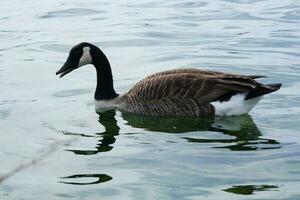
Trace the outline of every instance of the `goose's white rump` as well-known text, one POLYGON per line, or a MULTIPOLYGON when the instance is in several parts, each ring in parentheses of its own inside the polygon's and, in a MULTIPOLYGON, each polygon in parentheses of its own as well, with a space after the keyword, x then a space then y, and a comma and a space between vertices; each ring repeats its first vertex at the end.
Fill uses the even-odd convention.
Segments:
POLYGON ((239 93, 235 95, 234 95, 229 99, 231 100, 220 102, 221 101, 211 102, 215 109, 215 115, 220 116, 226 116, 239 115, 246 114, 264 97, 262 96, 246 100, 245 99, 248 93, 239 93))

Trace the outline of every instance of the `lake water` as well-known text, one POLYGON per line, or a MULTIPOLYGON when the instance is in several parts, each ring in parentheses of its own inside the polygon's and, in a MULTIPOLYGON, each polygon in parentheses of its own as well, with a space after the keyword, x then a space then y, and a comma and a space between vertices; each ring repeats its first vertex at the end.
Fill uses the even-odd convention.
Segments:
POLYGON ((0 175, 4 176, 18 166, 29 162, 53 148, 57 150, 37 163, 21 171, 0 184, 0 200, 15 199, 21 200, 42 199, 210 199, 300 199, 300 4, 299 0, 264 0, 176 1, 159 0, 131 1, 30 1, 13 0, 0 2, 0 133, 0 175), (54 75, 64 62, 71 47, 82 41, 94 42, 107 54, 112 66, 116 91, 123 93, 140 79, 154 72, 181 67, 191 67, 237 73, 266 75, 270 78, 262 82, 282 82, 283 86, 281 90, 266 97, 246 116, 209 119, 144 117, 113 111, 99 115, 94 112, 93 97, 96 78, 94 69, 88 65, 60 79, 54 75))

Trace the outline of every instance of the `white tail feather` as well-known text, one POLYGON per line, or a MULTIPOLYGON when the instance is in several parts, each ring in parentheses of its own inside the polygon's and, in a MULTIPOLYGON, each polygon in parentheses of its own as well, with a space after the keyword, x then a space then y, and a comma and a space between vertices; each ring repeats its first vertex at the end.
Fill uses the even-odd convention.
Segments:
POLYGON ((246 95, 247 97, 247 93, 238 93, 230 98, 230 100, 222 102, 218 101, 210 103, 214 106, 215 110, 215 115, 219 116, 223 116, 240 115, 248 113, 262 98, 264 96, 261 96, 254 98, 246 100, 245 99, 246 95))

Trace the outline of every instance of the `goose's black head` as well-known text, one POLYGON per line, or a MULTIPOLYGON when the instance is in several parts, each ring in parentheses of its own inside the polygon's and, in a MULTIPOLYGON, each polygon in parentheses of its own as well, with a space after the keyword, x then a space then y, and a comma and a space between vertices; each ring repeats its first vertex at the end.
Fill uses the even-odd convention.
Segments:
POLYGON ((62 67, 56 72, 56 76, 60 74, 60 78, 69 73, 75 69, 88 64, 93 64, 93 58, 96 52, 102 51, 99 48, 91 44, 86 42, 81 42, 83 43, 80 43, 75 46, 70 50, 69 55, 66 61, 62 67))

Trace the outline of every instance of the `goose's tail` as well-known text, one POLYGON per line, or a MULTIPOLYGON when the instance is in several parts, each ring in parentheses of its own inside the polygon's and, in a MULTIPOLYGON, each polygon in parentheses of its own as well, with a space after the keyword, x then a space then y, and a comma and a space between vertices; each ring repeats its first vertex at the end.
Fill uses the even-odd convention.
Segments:
POLYGON ((246 100, 254 98, 265 95, 266 94, 271 93, 275 91, 279 90, 282 85, 281 83, 277 83, 275 84, 269 84, 257 86, 255 89, 248 93, 245 99, 246 100))
POLYGON ((240 115, 248 113, 263 97, 264 95, 275 91, 279 89, 281 89, 280 88, 282 84, 269 84, 265 85, 261 84, 248 93, 237 93, 232 96, 231 97, 228 101, 218 101, 210 103, 214 106, 215 110, 215 115, 222 116, 240 115))

